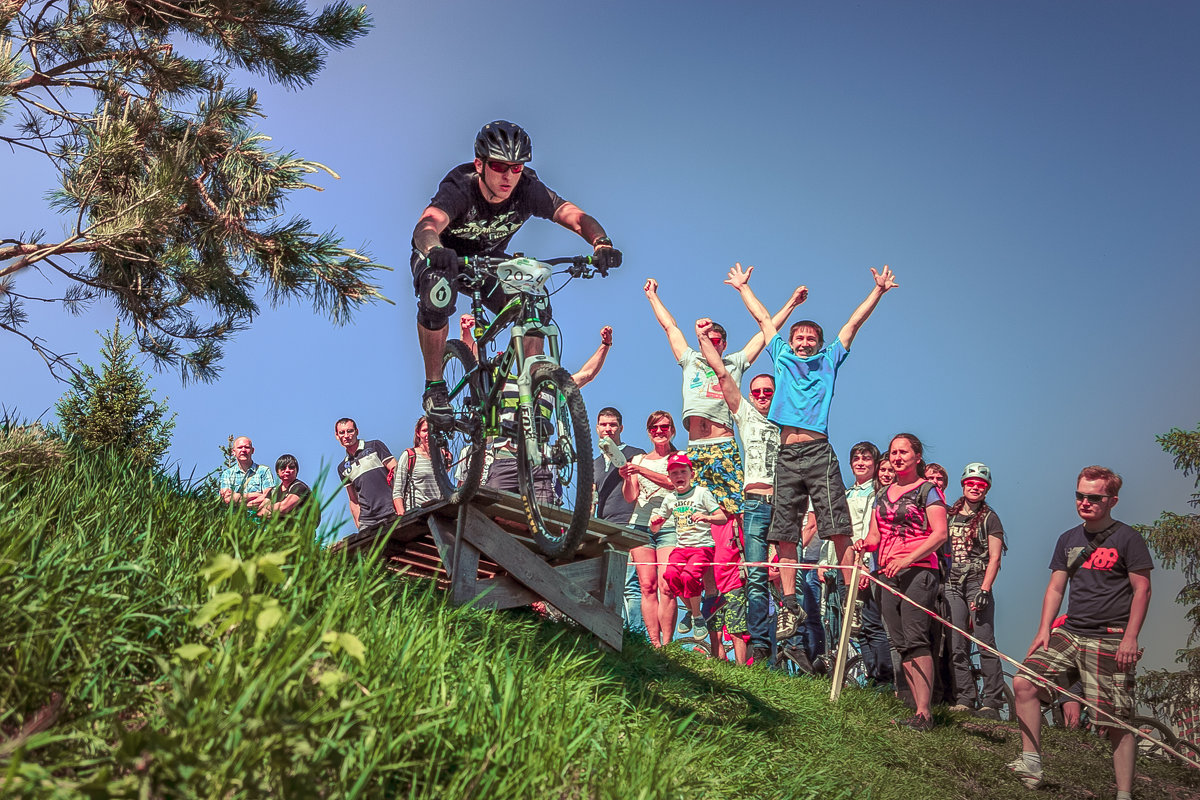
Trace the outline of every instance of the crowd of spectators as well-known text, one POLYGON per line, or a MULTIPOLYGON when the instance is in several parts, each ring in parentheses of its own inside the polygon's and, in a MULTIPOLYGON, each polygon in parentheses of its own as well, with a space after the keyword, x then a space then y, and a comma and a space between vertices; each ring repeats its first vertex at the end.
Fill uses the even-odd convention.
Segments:
MULTIPOLYGON (((655 410, 646 418, 647 449, 624 442, 624 414, 610 405, 596 414, 595 516, 645 533, 647 544, 631 549, 624 613, 629 627, 662 648, 681 635, 707 641, 710 652, 721 655, 728 640, 738 665, 770 665, 784 648, 801 671, 818 674, 828 670, 840 623, 828 610, 845 607, 850 567, 860 567, 853 640, 869 680, 904 697, 914 713, 897 724, 921 733, 934 727, 932 706, 998 719, 1006 690, 1000 660, 982 648, 977 670, 970 640, 934 622, 931 610, 994 649, 997 581, 1007 543, 1001 517, 986 501, 993 479, 989 466, 976 460, 962 468, 959 498, 948 504, 949 470, 925 461, 923 443, 913 433, 897 433, 882 451, 872 442, 857 442, 848 453, 853 485, 844 486, 839 461, 828 440, 828 422, 837 376, 859 331, 885 294, 898 285, 890 269, 872 270, 873 287, 829 343, 819 323, 805 319, 780 332, 809 293, 802 285, 773 316, 749 287, 753 269, 737 264, 726 279, 760 329, 741 350, 729 353, 725 328, 706 317, 696 320, 694 348, 665 306, 655 279, 646 280, 644 292, 681 372, 681 430, 669 410, 655 410), (764 351, 774 368, 750 379, 742 395, 743 378, 764 351)), ((1120 719, 1132 714, 1130 692, 1150 590, 1148 549, 1136 531, 1110 518, 1122 480, 1106 467, 1087 467, 1077 478, 1076 503, 1083 524, 1062 535, 1053 553, 1042 618, 1025 665, 1055 685, 1080 689, 1086 699, 1120 719), (1072 585, 1065 620, 1054 627, 1068 582, 1072 585)), ((441 497, 433 476, 426 417, 415 421, 412 445, 396 457, 382 441, 361 439, 354 419, 338 419, 334 433, 346 454, 337 469, 359 532, 387 531, 408 511, 441 497)), ((278 485, 267 468, 253 461, 253 443, 243 436, 232 443, 235 464, 221 472, 221 497, 259 517, 291 514, 311 497, 291 454, 277 459, 278 485)), ((1028 786, 1041 786, 1040 707, 1050 694, 1031 679, 1014 680, 1023 752, 1009 767, 1028 786)), ((1119 800, 1126 798, 1133 775, 1132 736, 1110 725, 1119 800)), ((489 442, 486 484, 513 490, 510 445, 499 439, 489 442)), ((580 386, 597 376, 612 345, 612 328, 603 329, 599 349, 574 376, 580 386)), ((460 325, 467 342, 475 320, 464 316, 460 325)), ((544 502, 554 502, 553 486, 546 486, 544 502)))

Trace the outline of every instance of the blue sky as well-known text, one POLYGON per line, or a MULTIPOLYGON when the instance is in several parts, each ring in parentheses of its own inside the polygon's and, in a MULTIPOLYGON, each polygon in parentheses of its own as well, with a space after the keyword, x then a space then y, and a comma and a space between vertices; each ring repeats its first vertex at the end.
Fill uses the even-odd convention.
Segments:
MULTIPOLYGON (((890 264, 900 282, 865 326, 840 374, 830 436, 843 461, 852 442, 913 430, 954 477, 967 461, 985 460, 997 478, 989 499, 1006 524, 1011 548, 996 589, 1001 647, 1020 656, 1033 634, 1053 538, 1076 522, 1071 492, 1080 466, 1109 464, 1127 479, 1117 518, 1145 523, 1164 509, 1185 512, 1190 482, 1175 474, 1153 435, 1200 422, 1196 272, 1200 245, 1198 65, 1200 6, 1186 3, 609 3, 598 5, 462 2, 372 5, 376 28, 357 47, 332 56, 317 85, 295 94, 250 77, 269 115, 261 126, 277 146, 331 166, 342 176, 296 198, 290 209, 338 232, 395 270, 379 274, 384 293, 396 303, 367 308, 347 327, 335 328, 304 305, 269 308, 228 349, 220 382, 183 387, 172 373, 153 381, 179 416, 171 457, 187 472, 214 468, 228 434, 250 434, 264 463, 292 451, 306 479, 339 460, 333 420, 352 415, 367 438, 383 438, 396 452, 408 445, 422 390, 408 261, 411 227, 446 170, 468 159, 475 131, 494 117, 519 121, 534 137, 534 166, 547 184, 600 219, 627 260, 607 281, 575 282, 554 299, 569 367, 592 352, 603 324, 615 326, 615 346, 603 373, 584 393, 589 409, 615 404, 627 414, 626 441, 645 445, 641 422, 655 408, 679 411, 679 371, 640 289, 646 276, 660 280, 662 297, 688 333, 698 315, 724 323, 735 346, 756 330, 723 278, 733 260, 756 265, 753 285, 772 308, 803 282, 812 293, 801 313, 836 331, 871 288, 869 268, 890 264)), ((70 221, 41 210, 51 178, 34 158, 5 152, 0 237, 42 226, 55 233, 70 221)), ((0 338, 8 409, 50 418, 61 391, 23 342, 0 338)), ((52 308, 31 308, 35 333, 94 362, 100 329, 112 327, 112 309, 101 305, 79 319, 52 308)), ((1150 622, 1142 637, 1150 666, 1168 666, 1188 627, 1172 600, 1181 580, 1158 572, 1150 622)), ((544 257, 581 252, 579 238, 536 219, 518 235, 513 248, 544 257)), ((32 273, 17 284, 32 292, 46 283, 32 273)))

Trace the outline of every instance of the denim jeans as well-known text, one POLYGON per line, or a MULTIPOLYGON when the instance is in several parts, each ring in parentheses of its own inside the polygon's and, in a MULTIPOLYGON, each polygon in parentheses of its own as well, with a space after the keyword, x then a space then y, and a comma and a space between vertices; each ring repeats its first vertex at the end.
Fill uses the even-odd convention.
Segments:
MULTIPOLYGON (((797 569, 796 584, 796 592, 800 596, 799 600, 807 616, 805 624, 800 627, 799 632, 803 639, 806 653, 811 661, 826 651, 825 633, 821 615, 822 570, 815 568, 797 569)), ((800 565, 815 565, 815 561, 800 559, 800 565)))
MULTIPOLYGON (((764 567, 747 567, 747 620, 751 646, 770 648, 773 632, 769 616, 769 599, 768 570, 764 567)), ((744 499, 742 513, 745 557, 748 562, 767 562, 768 548, 766 537, 773 513, 772 504, 758 499, 744 499)))
POLYGON ((634 563, 631 557, 627 568, 627 577, 624 587, 624 617, 628 630, 645 635, 647 631, 641 611, 641 603, 642 595, 634 563))

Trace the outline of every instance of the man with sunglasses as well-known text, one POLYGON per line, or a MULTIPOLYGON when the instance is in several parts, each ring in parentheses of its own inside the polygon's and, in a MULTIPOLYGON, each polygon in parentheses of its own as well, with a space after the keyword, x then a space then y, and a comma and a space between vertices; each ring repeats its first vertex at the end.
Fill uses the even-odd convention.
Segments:
MULTIPOLYGON (((1130 526, 1111 518, 1123 482, 1119 475, 1103 466, 1088 466, 1079 473, 1075 495, 1076 511, 1083 523, 1059 536, 1049 565, 1052 574, 1044 596, 1039 628, 1023 665, 1056 686, 1067 687, 1081 679, 1084 699, 1101 709, 1093 720, 1106 731, 1112 745, 1117 800, 1130 800, 1134 773, 1136 746, 1132 732, 1105 723, 1110 716, 1127 723, 1134 710, 1133 690, 1136 665, 1141 655, 1137 639, 1145 620, 1151 594, 1152 555, 1140 534, 1130 526), (1069 584, 1067 620, 1061 627, 1052 627, 1069 584)), ((1012 680, 1023 751, 1008 767, 1029 789, 1042 785, 1042 764, 1040 746, 1041 702, 1051 700, 1049 691, 1020 674, 1012 680)))
MULTIPOLYGON (((442 377, 442 362, 450 315, 455 311, 460 256, 502 256, 512 237, 532 215, 549 219, 578 234, 594 248, 595 264, 605 268, 619 267, 622 258, 598 221, 548 188, 526 164, 531 160, 531 140, 522 127, 499 119, 484 126, 475 139, 475 160, 455 167, 444 177, 413 232, 412 270, 417 301, 418 337, 427 378, 422 405, 432 425, 443 426, 452 420, 446 387, 442 377)), ((503 307, 504 298, 493 281, 484 291, 486 306, 495 313, 503 307)))

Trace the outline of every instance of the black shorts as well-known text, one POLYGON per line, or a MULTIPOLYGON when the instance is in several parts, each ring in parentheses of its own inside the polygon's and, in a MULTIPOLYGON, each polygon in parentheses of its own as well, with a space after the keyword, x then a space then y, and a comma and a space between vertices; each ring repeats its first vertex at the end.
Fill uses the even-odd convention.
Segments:
MULTIPOLYGON (((880 606, 891 642, 904 660, 931 655, 931 645, 934 620, 924 611, 885 590, 881 590, 880 606)), ((888 578, 880 574, 879 578, 885 584, 899 591, 925 608, 934 609, 941 583, 938 571, 928 567, 909 567, 898 572, 896 576, 888 578)))
POLYGON ((852 535, 852 529, 846 495, 837 458, 827 439, 781 446, 776 463, 774 513, 767 537, 767 541, 784 542, 800 542, 807 501, 811 500, 817 523, 817 536, 823 540, 839 535, 852 535))

